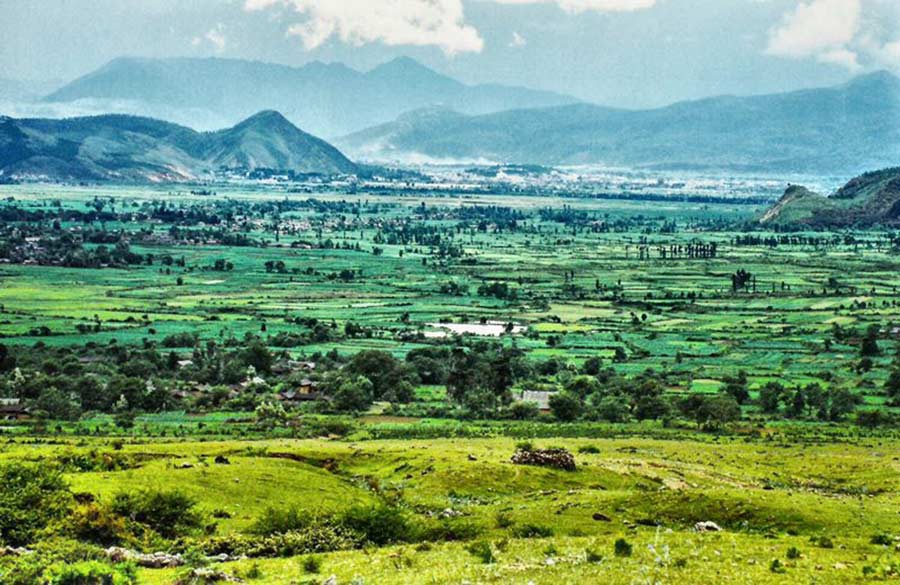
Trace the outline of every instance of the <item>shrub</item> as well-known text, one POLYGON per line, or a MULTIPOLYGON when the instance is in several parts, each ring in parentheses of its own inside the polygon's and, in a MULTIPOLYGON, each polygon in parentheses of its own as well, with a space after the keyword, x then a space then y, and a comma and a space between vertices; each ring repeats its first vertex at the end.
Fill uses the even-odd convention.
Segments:
POLYGON ((283 534, 291 531, 304 529, 310 526, 314 522, 314 518, 308 513, 295 508, 287 509, 278 509, 269 507, 263 513, 252 525, 249 531, 253 534, 264 536, 276 534, 283 534))
POLYGON ((879 545, 888 546, 892 544, 892 539, 890 535, 884 534, 876 534, 871 537, 870 541, 872 544, 879 545))
POLYGON ((529 441, 522 441, 516 443, 515 448, 517 451, 530 452, 534 450, 534 444, 529 441))
POLYGON ((780 574, 787 572, 784 566, 779 559, 773 559, 770 564, 770 572, 780 574))
POLYGON ((515 528, 513 531, 514 536, 521 538, 545 538, 553 536, 554 532, 552 528, 545 526, 530 524, 525 524, 515 528))
POLYGON ((175 538, 191 532, 199 528, 202 524, 202 518, 195 508, 195 501, 187 495, 177 491, 167 492, 149 490, 133 493, 122 492, 116 495, 111 505, 112 511, 126 518, 150 528, 160 535, 166 538, 175 538))
POLYGON ((588 563, 592 563, 596 564, 603 561, 603 556, 591 549, 586 549, 585 554, 585 558, 588 563))
POLYGON ((75 507, 66 522, 65 528, 71 533, 73 537, 79 540, 105 546, 119 545, 131 539, 132 535, 127 529, 125 519, 108 508, 94 503, 89 503, 75 507))
POLYGON ((583 445, 578 448, 578 453, 585 454, 598 454, 601 452, 599 448, 593 445, 583 445))
POLYGON ((315 556, 309 556, 304 558, 302 562, 302 566, 303 570, 307 573, 311 573, 316 574, 320 572, 321 568, 322 562, 320 558, 315 556))
POLYGON ((201 540, 197 545, 208 555, 226 554, 232 556, 246 556, 251 558, 272 557, 289 557, 307 554, 328 552, 358 548, 363 544, 364 537, 332 523, 316 523, 299 530, 292 530, 284 533, 265 536, 251 536, 231 535, 201 540))
POLYGON ((484 564, 493 564, 497 559, 490 544, 485 541, 479 541, 471 544, 466 548, 468 552, 480 560, 484 564))
POLYGON ((129 585, 137 583, 136 572, 134 566, 129 564, 122 564, 114 566, 98 561, 84 561, 76 563, 60 563, 49 568, 45 573, 44 583, 51 585, 129 585))
POLYGON ((811 542, 821 548, 830 549, 834 547, 833 541, 829 537, 825 536, 821 536, 817 537, 814 537, 810 539, 811 542))
POLYGON ((795 560, 801 558, 801 553, 798 548, 794 547, 790 547, 786 553, 786 558, 791 560, 795 560))
POLYGON ((616 557, 630 557, 632 553, 633 549, 632 545, 627 541, 623 538, 620 538, 615 541, 614 546, 614 553, 616 557))
POLYGON ((514 523, 514 522, 511 516, 508 512, 500 511, 495 515, 496 527, 503 529, 510 528, 514 523))
POLYGON ((72 496, 67 485, 58 470, 45 464, 7 463, 0 467, 0 541, 13 546, 21 546, 32 542, 39 531, 66 514, 72 502, 72 496))
POLYGON ((377 546, 382 546, 395 543, 412 541, 414 534, 414 528, 406 515, 398 508, 382 505, 377 505, 370 507, 354 507, 347 510, 341 517, 340 523, 350 530, 362 534, 368 542, 377 546))

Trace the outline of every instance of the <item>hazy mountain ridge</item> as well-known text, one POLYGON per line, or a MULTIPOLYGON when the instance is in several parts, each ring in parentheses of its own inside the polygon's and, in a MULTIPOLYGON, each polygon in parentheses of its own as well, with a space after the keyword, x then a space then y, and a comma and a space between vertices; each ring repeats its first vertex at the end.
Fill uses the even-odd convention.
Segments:
POLYGON ((745 97, 724 96, 680 103, 653 110, 623 110, 583 104, 546 108, 515 110, 479 116, 445 115, 412 115, 338 139, 336 143, 347 152, 377 160, 398 160, 411 156, 466 160, 485 159, 500 162, 547 164, 578 164, 589 163, 652 168, 709 168, 811 172, 859 172, 863 169, 888 166, 900 160, 900 80, 887 72, 866 75, 839 86, 779 94, 745 97))
POLYGON ((211 133, 200 133, 185 127, 155 119, 121 115, 111 115, 61 120, 0 118, 0 174, 6 177, 134 182, 186 181, 210 177, 223 170, 247 171, 262 169, 331 175, 357 172, 357 166, 328 143, 298 129, 277 112, 268 111, 260 113, 231 128, 211 133))
POLYGON ((833 227, 859 225, 863 226, 896 224, 900 223, 900 167, 896 167, 865 173, 853 179, 828 197, 812 192, 801 186, 791 186, 780 200, 764 214, 760 221, 767 224, 796 224, 833 227))
POLYGON ((536 107, 575 103, 575 98, 549 92, 498 85, 467 85, 436 72, 409 58, 399 58, 363 73, 343 65, 315 62, 299 67, 239 60, 178 58, 167 59, 120 58, 45 97, 46 102, 67 103, 106 101, 112 104, 126 104, 130 111, 141 110, 141 114, 176 119, 195 128, 195 119, 219 120, 221 125, 231 125, 260 110, 277 110, 294 123, 320 136, 338 136, 392 120, 406 111, 442 104, 469 114, 484 114, 516 107, 536 107))

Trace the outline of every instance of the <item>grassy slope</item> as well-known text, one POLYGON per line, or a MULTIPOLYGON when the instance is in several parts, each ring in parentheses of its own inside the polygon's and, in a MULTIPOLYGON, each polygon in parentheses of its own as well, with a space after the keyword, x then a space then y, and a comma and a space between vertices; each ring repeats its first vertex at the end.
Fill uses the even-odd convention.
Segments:
MULTIPOLYGON (((95 492, 104 498, 120 490, 145 487, 180 488, 198 498, 204 510, 228 510, 234 517, 220 522, 219 533, 243 530, 266 506, 295 506, 315 512, 372 500, 380 496, 399 497, 411 513, 424 517, 450 507, 464 514, 461 520, 481 527, 487 540, 509 544, 495 565, 483 565, 459 543, 440 544, 425 552, 410 546, 323 555, 323 575, 337 574, 340 583, 361 575, 367 583, 535 582, 551 583, 603 577, 614 584, 656 578, 669 582, 806 582, 853 582, 861 577, 862 566, 874 566, 894 556, 868 541, 874 533, 900 533, 900 466, 896 441, 798 445, 772 441, 665 441, 634 438, 621 440, 543 440, 537 446, 561 445, 574 451, 588 444, 600 450, 599 454, 578 454, 579 470, 572 473, 509 464, 514 445, 511 439, 343 442, 317 440, 248 442, 170 442, 125 446, 125 452, 156 458, 141 468, 118 472, 71 474, 73 489, 95 492), (495 522, 499 511, 509 515, 515 525, 534 524, 553 527, 554 537, 546 539, 517 539, 495 522), (623 536, 635 545, 632 559, 612 558, 612 541, 623 536), (697 534, 691 530, 695 521, 717 521, 726 531, 716 534, 697 534), (778 557, 789 567, 785 576, 769 572, 769 562, 778 557), (607 559, 598 565, 584 560, 584 549, 595 550, 607 559), (834 549, 819 548, 809 541, 820 535, 834 540, 834 549), (233 464, 219 467, 210 461, 215 454, 227 454, 233 464), (784 554, 794 545, 804 556, 788 561, 784 554), (594 521, 595 511, 608 515, 612 522, 594 521), (198 466, 188 469, 174 467, 187 460, 198 466), (681 569, 673 565, 680 557, 688 563, 681 569), (337 464, 328 471, 322 465, 327 459, 337 464), (272 453, 290 454, 301 463, 272 453), (551 543, 559 552, 545 551, 551 543), (669 563, 654 560, 668 555, 669 563)), ((265 578, 259 583, 283 583, 304 577, 297 559, 258 560, 265 578)), ((100 443, 86 446, 34 446, 7 444, 2 457, 51 457, 63 451, 105 447, 100 443)), ((171 583, 171 571, 144 571, 147 583, 171 583)), ((246 571, 252 562, 235 563, 229 570, 246 571)))

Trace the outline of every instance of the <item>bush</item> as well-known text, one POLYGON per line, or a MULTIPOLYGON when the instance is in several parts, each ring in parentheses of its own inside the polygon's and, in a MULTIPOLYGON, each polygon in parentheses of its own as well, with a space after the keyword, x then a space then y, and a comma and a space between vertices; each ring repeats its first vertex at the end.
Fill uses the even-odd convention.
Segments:
POLYGON ((509 513, 501 511, 496 514, 495 519, 497 527, 503 529, 510 528, 514 523, 513 519, 509 513))
POLYGON ((633 550, 633 546, 627 541, 624 538, 620 538, 615 541, 614 546, 614 553, 616 557, 630 557, 633 550))
POLYGON ((466 548, 468 552, 480 560, 484 564, 493 564, 497 559, 489 542, 483 541, 479 541, 471 544, 466 548))
POLYGON ((876 545, 890 546, 892 543, 892 539, 890 535, 884 534, 876 534, 871 537, 870 542, 876 545))
POLYGON ((380 546, 402 542, 411 542, 414 538, 414 528, 406 515, 398 508, 382 505, 378 505, 371 507, 352 507, 343 514, 340 521, 342 525, 350 530, 362 534, 369 543, 380 546))
POLYGON ((321 558, 313 556, 308 556, 303 559, 302 564, 303 572, 316 574, 320 572, 322 563, 321 558))
POLYGON ((250 528, 250 532, 257 535, 266 536, 277 534, 283 534, 292 531, 305 529, 314 523, 314 518, 308 513, 295 508, 289 509, 277 509, 269 507, 265 510, 262 516, 257 519, 250 528))
POLYGON ((76 506, 66 521, 65 527, 72 536, 79 540, 105 546, 119 545, 131 539, 132 535, 127 529, 125 519, 108 508, 94 503, 90 503, 76 506))
POLYGON ((578 448, 578 453, 585 454, 598 454, 601 452, 599 448, 593 445, 583 445, 578 448))
POLYGON ((792 560, 800 559, 802 555, 798 548, 794 547, 790 547, 786 553, 786 558, 792 560))
POLYGON ((554 532, 552 528, 546 526, 531 524, 525 524, 515 528, 513 531, 513 535, 519 538, 547 538, 553 536, 554 532))
POLYGON ((47 527, 51 522, 61 519, 67 512, 72 502, 72 496, 67 485, 58 470, 45 464, 8 463, 0 467, 0 540, 11 546, 23 546, 33 541, 39 531, 47 527))
POLYGON ((73 564, 63 563, 50 567, 45 573, 44 583, 48 585, 129 585, 137 583, 136 571, 134 566, 126 563, 114 566, 98 561, 83 561, 73 564))
POLYGON ((195 501, 187 495, 177 491, 167 492, 147 490, 135 493, 120 493, 116 495, 111 505, 111 510, 117 514, 149 528, 165 538, 174 538, 188 534, 199 528, 202 524, 202 518, 195 508, 195 501))
POLYGON ((231 535, 203 540, 196 545, 208 555, 226 554, 232 556, 246 556, 252 558, 290 557, 307 554, 320 553, 359 548, 364 542, 363 536, 331 523, 316 523, 305 528, 268 536, 249 536, 231 535))

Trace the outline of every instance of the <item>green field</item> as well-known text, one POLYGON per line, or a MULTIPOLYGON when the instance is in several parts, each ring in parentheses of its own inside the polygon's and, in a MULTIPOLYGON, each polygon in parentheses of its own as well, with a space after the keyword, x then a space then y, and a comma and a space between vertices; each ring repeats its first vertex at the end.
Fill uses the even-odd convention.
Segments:
POLYGON ((105 547, 182 555, 177 569, 117 565, 121 583, 203 583, 188 573, 204 564, 253 583, 437 583, 859 583, 900 577, 900 396, 900 258, 897 235, 887 230, 773 231, 753 221, 762 210, 747 204, 434 193, 291 193, 280 187, 222 186, 212 197, 160 188, 25 186, 0 186, 0 395, 14 414, 0 429, 0 479, 11 485, 0 496, 0 546, 21 547, 0 555, 0 583, 99 583, 52 577, 66 571, 110 570, 105 547), (575 470, 512 463, 513 455, 557 449, 575 456, 575 470), (521 391, 548 391, 553 397, 548 411, 514 400, 521 391), (295 393, 320 388, 318 400, 299 401, 295 393), (701 522, 713 522, 722 530, 698 531, 701 522))

